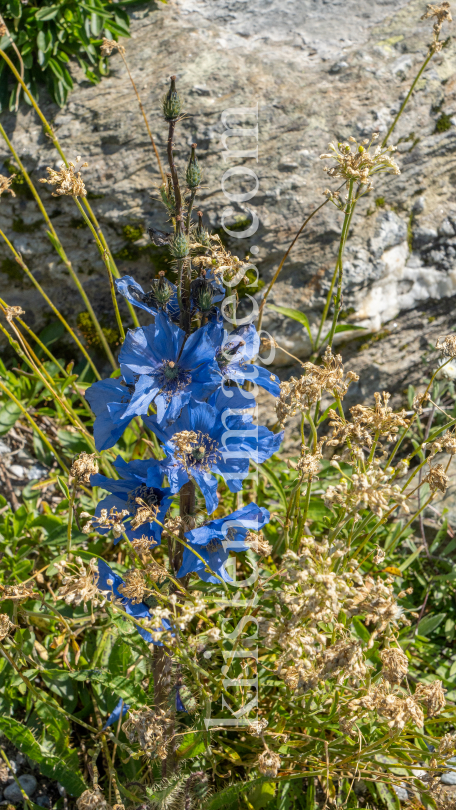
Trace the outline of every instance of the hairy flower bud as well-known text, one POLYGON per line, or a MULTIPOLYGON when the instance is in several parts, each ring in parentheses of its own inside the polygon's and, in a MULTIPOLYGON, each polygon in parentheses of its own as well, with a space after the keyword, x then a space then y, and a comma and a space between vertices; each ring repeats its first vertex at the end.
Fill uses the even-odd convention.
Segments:
POLYGON ((207 312, 212 308, 213 298, 213 288, 210 282, 205 279, 204 275, 191 282, 191 296, 197 308, 202 312, 207 312))
POLYGON ((189 241, 187 236, 183 233, 177 233, 174 238, 170 246, 171 253, 175 258, 180 259, 185 258, 189 253, 189 241))
POLYGON ((176 80, 176 76, 170 76, 170 87, 168 92, 163 99, 162 103, 163 109, 163 114, 166 121, 170 122, 174 121, 179 117, 182 107, 182 103, 179 95, 177 92, 175 84, 176 80))
POLYGON ((191 155, 189 161, 186 174, 186 180, 188 188, 192 190, 197 189, 201 182, 202 177, 202 173, 200 168, 198 162, 195 151, 197 144, 193 143, 192 148, 191 155))

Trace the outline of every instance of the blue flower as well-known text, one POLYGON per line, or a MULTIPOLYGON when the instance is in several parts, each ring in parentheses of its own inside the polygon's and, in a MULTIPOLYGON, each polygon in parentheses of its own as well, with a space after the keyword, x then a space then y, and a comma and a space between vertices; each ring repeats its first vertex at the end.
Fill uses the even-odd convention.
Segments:
MULTIPOLYGON (((142 505, 135 502, 137 497, 149 505, 158 507, 157 519, 163 524, 172 500, 169 488, 161 488, 163 474, 160 463, 152 459, 148 460, 134 460, 127 463, 119 455, 113 465, 123 478, 117 480, 109 478, 99 473, 91 476, 91 485, 103 488, 111 493, 98 503, 94 514, 99 519, 104 508, 109 512, 114 507, 117 511, 128 510, 132 518, 137 510, 142 505)), ((128 529, 128 522, 125 527, 126 535, 131 542, 144 536, 150 538, 151 545, 160 544, 162 530, 162 526, 155 522, 141 524, 136 530, 128 529)), ((101 527, 97 530, 105 534, 110 529, 101 527)), ((120 538, 116 538, 113 543, 119 542, 120 538)))
POLYGON ((220 344, 220 331, 215 329, 210 332, 216 348, 216 358, 221 374, 224 379, 236 381, 241 384, 248 380, 256 384, 275 396, 280 396, 280 386, 278 377, 265 367, 256 365, 251 362, 258 355, 260 343, 259 336, 253 323, 236 328, 230 333, 224 330, 222 341, 220 344))
POLYGON ((155 401, 158 424, 173 422, 178 416, 183 406, 192 398, 198 401, 206 399, 220 384, 220 375, 218 367, 214 360, 214 348, 209 335, 209 329, 213 330, 212 324, 198 329, 186 339, 185 332, 171 322, 160 312, 156 317, 153 325, 129 331, 119 355, 121 366, 137 376, 134 392, 122 418, 146 414, 151 403, 155 401))
POLYGON ((145 294, 141 285, 130 276, 125 276, 115 280, 116 289, 121 294, 132 304, 144 310, 150 314, 156 315, 160 312, 167 313, 172 320, 178 322, 180 313, 177 296, 177 291, 175 285, 163 278, 153 280, 151 290, 145 294))
MULTIPOLYGON (((99 573, 98 588, 111 601, 118 599, 122 604, 122 609, 129 615, 138 621, 142 619, 150 619, 149 607, 144 601, 134 605, 133 599, 126 598, 118 588, 126 584, 120 575, 114 573, 110 566, 101 559, 98 559, 98 569, 99 573)), ((150 632, 136 624, 135 625, 136 629, 146 642, 160 645, 163 643, 154 641, 150 632)), ((171 626, 167 618, 162 618, 162 630, 169 630, 171 626)))
POLYGON ((124 702, 123 698, 120 698, 118 702, 106 721, 103 727, 103 731, 111 725, 118 722, 121 715, 124 716, 129 709, 129 705, 124 702))
MULTIPOLYGON (((239 552, 247 551, 250 547, 246 542, 246 536, 249 531, 258 531, 269 522, 270 514, 268 510, 263 507, 258 507, 255 503, 251 503, 225 517, 213 520, 201 527, 185 533, 185 537, 189 545, 193 548, 203 557, 210 569, 225 581, 231 582, 232 578, 227 573, 225 565, 230 555, 230 549, 239 552)), ((200 578, 208 582, 220 581, 206 570, 204 562, 185 547, 182 565, 177 575, 179 579, 192 572, 197 572, 200 578)))
MULTIPOLYGON (((153 430, 163 443, 167 456, 161 463, 163 471, 167 474, 172 493, 177 493, 190 477, 196 482, 205 497, 207 509, 210 515, 216 508, 218 503, 216 474, 222 475, 230 490, 236 492, 241 490, 243 479, 248 475, 250 458, 259 464, 271 457, 279 449, 284 431, 274 434, 265 427, 255 425, 250 414, 240 413, 238 408, 225 407, 222 411, 210 404, 191 401, 183 410, 172 426, 161 427, 155 417, 144 417, 144 423, 153 430)), ((215 398, 220 404, 226 402, 225 394, 216 394, 215 398)))
MULTIPOLYGON (((154 279, 150 291, 145 292, 139 283, 131 276, 126 276, 115 280, 116 290, 121 294, 133 305, 142 309, 152 315, 156 315, 160 312, 165 313, 173 322, 178 323, 180 316, 180 310, 178 302, 176 286, 164 278, 154 279)), ((208 272, 206 279, 212 289, 212 302, 215 304, 224 298, 225 294, 223 286, 208 272)), ((191 307, 192 313, 199 309, 198 302, 192 297, 191 307)))
POLYGON ((111 448, 121 437, 133 416, 129 415, 125 416, 134 388, 134 375, 127 369, 123 369, 124 373, 123 378, 101 380, 96 382, 86 391, 85 396, 92 410, 96 416, 93 429, 96 449, 100 451, 111 448))

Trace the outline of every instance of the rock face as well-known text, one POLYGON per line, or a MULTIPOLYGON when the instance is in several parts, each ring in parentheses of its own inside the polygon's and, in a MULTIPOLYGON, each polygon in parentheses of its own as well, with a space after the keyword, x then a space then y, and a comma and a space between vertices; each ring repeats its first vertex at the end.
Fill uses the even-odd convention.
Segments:
MULTIPOLYGON (((433 22, 419 20, 426 7, 424 0, 252 0, 172 0, 167 5, 148 3, 132 14, 132 40, 126 42, 127 56, 161 154, 165 157, 167 132, 160 115, 160 103, 171 73, 176 73, 186 112, 175 139, 179 168, 183 174, 191 143, 196 140, 205 181, 196 201, 214 230, 225 225, 233 234, 227 239, 234 253, 254 259, 262 282, 268 283, 291 239, 305 217, 322 201, 324 188, 338 185, 326 177, 319 157, 330 141, 386 132, 427 51, 433 22), (226 126, 239 128, 228 137, 226 126), (258 161, 252 154, 258 145, 258 161)), ((401 176, 379 175, 373 191, 359 202, 346 250, 343 308, 344 318, 371 331, 420 305, 456 294, 456 43, 450 37, 443 51, 433 58, 390 142, 397 143, 401 176)), ((158 200, 159 177, 154 157, 123 63, 117 55, 111 56, 111 74, 97 87, 89 86, 75 68, 80 82, 63 111, 44 101, 42 106, 70 160, 79 154, 90 163, 85 182, 122 274, 130 273, 145 284, 163 265, 163 249, 151 247, 143 234, 148 227, 166 228, 166 217, 158 200)), ((315 331, 333 271, 343 216, 330 203, 312 219, 294 249, 270 297, 270 303, 303 309, 315 331)), ((73 321, 85 308, 62 263, 50 247, 36 204, 21 193, 15 200, 4 194, 0 204, 0 225, 54 302, 73 321)), ((92 238, 71 198, 52 198, 49 185, 38 188, 79 277, 106 326, 114 323, 105 270, 92 238)), ((57 166, 58 156, 33 112, 24 107, 17 115, 5 114, 2 123, 35 181, 44 176, 46 166, 57 166)), ((36 331, 54 317, 4 246, 0 243, 0 278, 3 299, 26 310, 26 319, 36 331)), ((266 309, 264 325, 282 347, 299 358, 309 354, 309 339, 300 324, 266 309)), ((442 332, 452 330, 451 310, 442 319, 442 332)), ((0 144, 0 161, 11 157, 3 140, 0 144)), ((276 363, 287 365, 290 357, 279 351, 276 363)), ((393 357, 400 360, 400 336, 393 357)))

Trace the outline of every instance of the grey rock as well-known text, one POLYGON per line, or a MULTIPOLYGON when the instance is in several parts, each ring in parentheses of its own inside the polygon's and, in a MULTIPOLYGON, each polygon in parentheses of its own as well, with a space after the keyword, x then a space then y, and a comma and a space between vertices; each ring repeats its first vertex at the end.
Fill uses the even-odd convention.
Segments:
POLYGON ((425 197, 421 195, 415 201, 412 207, 412 212, 416 215, 417 215, 423 212, 425 207, 425 197))
POLYGON ((419 249, 433 242, 437 239, 438 235, 437 231, 433 228, 425 227, 419 227, 413 230, 413 248, 419 249))
POLYGON ((381 215, 377 223, 377 228, 374 237, 370 239, 370 250, 376 260, 380 258, 384 251, 397 245, 404 241, 407 235, 407 223, 393 212, 389 211, 381 215))
POLYGON ((442 775, 440 780, 442 784, 447 785, 456 785, 456 770, 451 770, 446 772, 442 775))
MULTIPOLYGON (((37 787, 37 781, 33 775, 29 774, 24 774, 18 777, 19 782, 26 794, 30 797, 32 797, 37 787)), ((13 803, 23 801, 22 794, 17 784, 14 782, 6 787, 3 792, 4 798, 13 803)))
POLYGON ((407 790, 403 787, 394 785, 393 788, 397 796, 400 801, 407 801, 409 797, 407 790))
POLYGON ((438 228, 438 232, 439 236, 450 236, 450 237, 454 236, 455 230, 452 224, 448 218, 445 218, 438 228))
MULTIPOLYGON (((319 205, 324 186, 338 187, 323 172, 319 155, 326 150, 328 141, 386 133, 407 90, 412 72, 423 58, 432 28, 430 21, 422 22, 411 0, 267 0, 217 0, 176 0, 130 12, 132 39, 126 41, 127 57, 161 155, 166 152, 167 129, 160 117, 160 102, 171 74, 176 72, 187 115, 177 128, 175 140, 179 170, 183 173, 191 143, 196 140, 205 182, 196 202, 213 228, 221 228, 221 213, 228 203, 221 189, 221 176, 239 160, 224 157, 222 112, 242 107, 258 108, 259 161, 240 159, 258 172, 260 191, 248 204, 259 217, 260 226, 253 238, 228 240, 234 253, 243 257, 253 244, 259 249, 258 269, 267 284, 306 214, 319 205)), ((432 308, 434 300, 456 294, 455 259, 447 249, 454 236, 436 231, 444 219, 456 223, 455 174, 456 130, 436 134, 432 104, 454 112, 452 81, 456 58, 456 43, 452 41, 433 61, 394 133, 401 175, 377 175, 374 191, 358 203, 348 244, 357 249, 347 255, 343 305, 355 324, 377 330, 397 319, 397 343, 387 338, 393 381, 384 374, 384 340, 356 359, 366 372, 359 395, 370 396, 375 378, 381 379, 384 390, 399 390, 423 375, 423 350, 401 351, 410 330, 418 342, 416 307, 432 308), (414 255, 409 256, 407 229, 413 205, 414 255), (445 254, 432 266, 424 253, 437 247, 445 254), (385 201, 386 211, 374 205, 380 197, 385 201)), ((89 86, 77 64, 70 64, 76 87, 61 111, 41 94, 43 108, 70 159, 79 153, 90 163, 85 175, 88 190, 99 197, 91 202, 117 259, 120 274, 133 274, 141 284, 149 284, 151 273, 161 268, 151 248, 138 242, 136 259, 129 251, 123 228, 130 223, 166 230, 166 215, 158 201, 159 173, 121 57, 114 54, 110 60, 111 73, 99 87, 89 86)), ((274 289, 274 303, 304 310, 314 328, 324 305, 337 253, 342 214, 329 204, 320 211, 297 242, 274 289)), ((13 231, 14 219, 27 227, 40 219, 34 203, 20 196, 1 200, 0 227, 10 236, 51 298, 73 325, 85 306, 46 238, 44 226, 32 233, 13 231)), ((78 215, 71 199, 52 199, 49 186, 39 187, 49 211, 56 213, 55 226, 99 317, 113 319, 105 268, 87 229, 75 228, 73 221, 78 215)), ((3 113, 1 122, 36 180, 60 159, 48 138, 44 137, 33 111, 22 105, 18 113, 3 113)), ((51 316, 34 287, 11 269, 6 246, 0 242, 0 285, 7 304, 23 306, 26 321, 38 332, 51 316)), ((305 358, 310 344, 301 326, 266 310, 263 325, 294 355, 305 358)), ((254 139, 228 138, 228 146, 237 150, 254 146, 254 139)), ((254 126, 257 118, 231 115, 231 126, 254 126)), ((234 205, 231 222, 248 215, 247 206, 234 205)), ((0 141, 0 169, 10 153, 0 141)), ((360 333, 339 334, 344 343, 360 333)), ((445 326, 450 317, 443 312, 439 321, 445 326)), ((278 355, 278 362, 289 364, 289 357, 278 355)), ((14 458, 17 465, 28 466, 22 458, 14 458)))

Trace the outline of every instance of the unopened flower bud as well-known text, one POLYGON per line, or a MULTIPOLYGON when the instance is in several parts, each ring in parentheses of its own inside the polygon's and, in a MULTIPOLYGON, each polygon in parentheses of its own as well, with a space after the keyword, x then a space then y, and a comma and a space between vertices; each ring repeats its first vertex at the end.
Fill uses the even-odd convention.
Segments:
POLYGON ((175 84, 176 80, 176 76, 171 76, 170 81, 170 87, 168 92, 164 98, 162 103, 163 107, 163 114, 166 121, 174 121, 179 117, 182 107, 182 103, 179 95, 177 92, 175 84))
POLYGON ((171 253, 175 258, 180 259, 185 258, 189 253, 189 241, 187 236, 183 233, 177 233, 174 238, 170 246, 171 253))
POLYGON ((195 151, 196 147, 196 144, 192 144, 192 149, 191 154, 188 165, 186 175, 186 179, 187 185, 189 189, 197 189, 201 182, 202 177, 202 173, 200 168, 198 162, 195 151))

